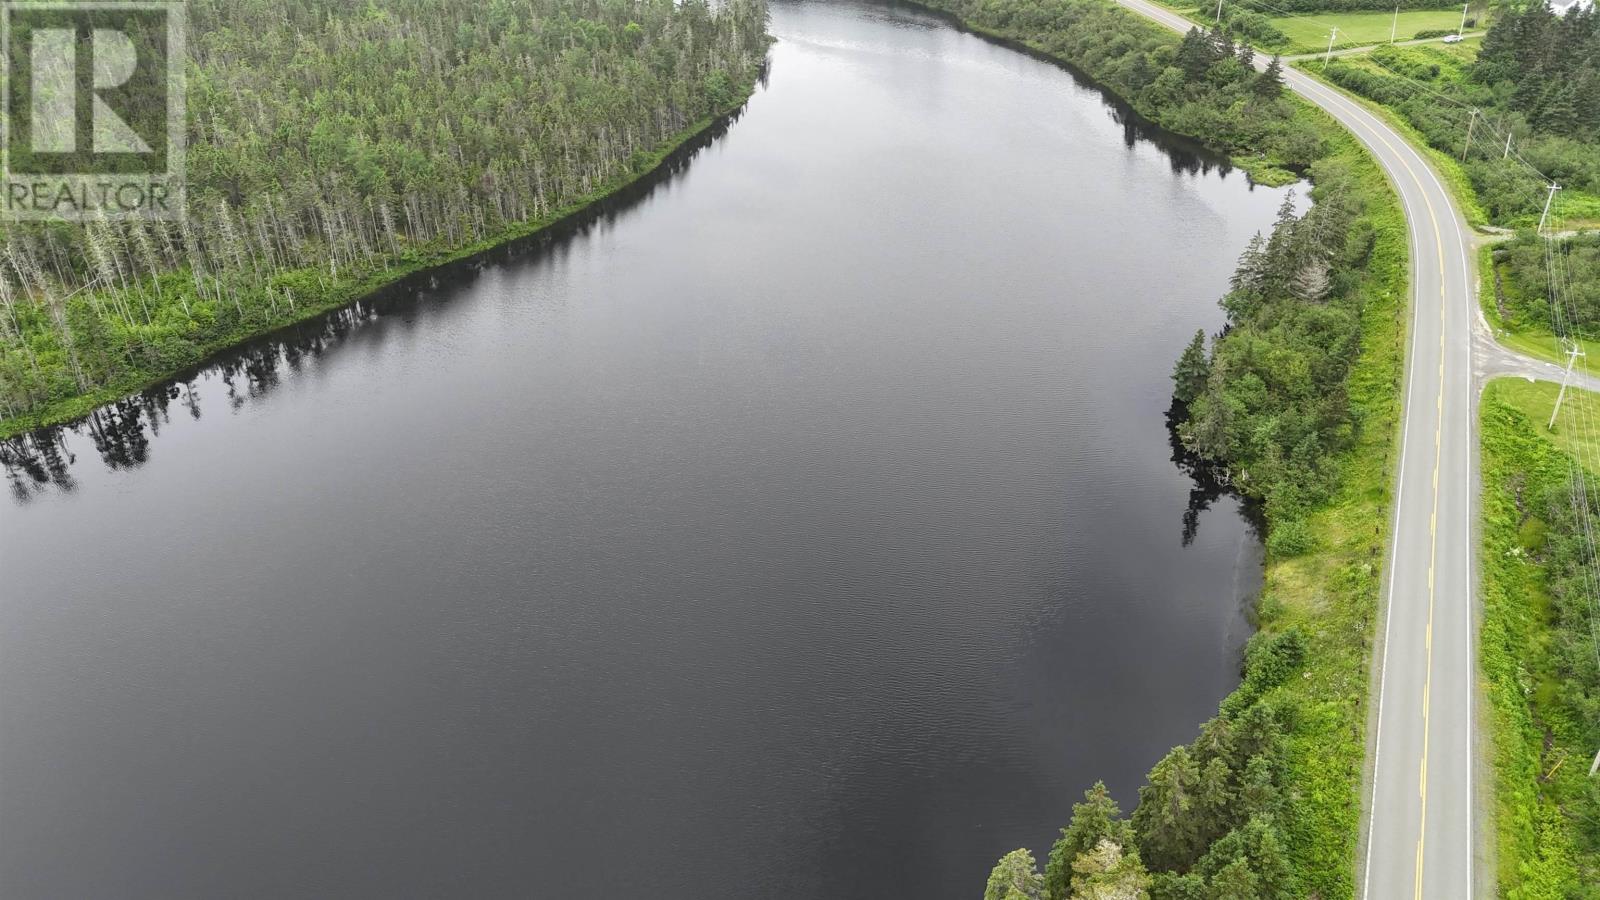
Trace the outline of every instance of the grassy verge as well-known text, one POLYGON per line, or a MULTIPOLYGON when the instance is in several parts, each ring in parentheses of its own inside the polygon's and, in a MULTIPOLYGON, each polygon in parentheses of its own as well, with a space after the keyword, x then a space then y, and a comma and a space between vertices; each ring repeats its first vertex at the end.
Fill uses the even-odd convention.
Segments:
MULTIPOLYGON (((563 224, 661 169, 694 141, 727 120, 744 105, 755 88, 752 82, 737 93, 742 99, 723 112, 692 124, 652 153, 638 157, 634 165, 595 187, 590 193, 538 219, 518 223, 474 243, 453 247, 413 246, 382 268, 330 279, 321 269, 285 270, 274 275, 277 280, 296 283, 297 305, 264 322, 248 324, 196 346, 193 352, 163 368, 135 371, 111 384, 48 405, 26 415, 0 419, 0 440, 41 427, 68 422, 84 417, 102 405, 152 387, 199 366, 241 344, 351 304, 407 276, 458 261, 563 224)), ((164 275, 179 290, 187 289, 187 273, 164 275)))
POLYGON ((1525 321, 1517 312, 1521 305, 1512 301, 1511 296, 1517 289, 1516 285, 1505 279, 1494 261, 1494 246, 1479 247, 1478 256, 1479 287, 1478 292, 1480 308, 1497 342, 1511 350, 1536 358, 1559 363, 1565 362, 1560 343, 1544 322, 1525 321))
MULTIPOLYGON (((1556 650, 1562 640, 1589 640, 1558 617, 1550 579, 1554 526, 1539 498, 1565 492, 1572 454, 1593 459, 1600 450, 1600 428, 1559 427, 1555 434, 1545 430, 1558 386, 1507 379, 1489 384, 1480 409, 1483 483, 1483 619, 1480 641, 1482 674, 1491 711, 1496 780, 1494 797, 1501 896, 1524 898, 1600 897, 1600 789, 1586 773, 1600 729, 1573 700, 1571 673, 1564 670, 1556 650)), ((1600 422, 1600 396, 1569 391, 1567 399, 1592 422, 1600 422)))
MULTIPOLYGON (((1360 105, 1380 118, 1403 136, 1416 150, 1428 159, 1470 226, 1479 227, 1487 224, 1489 217, 1483 209, 1467 174, 1456 158, 1433 147, 1415 127, 1396 111, 1347 90, 1322 77, 1323 64, 1321 60, 1300 60, 1292 63, 1296 69, 1317 78, 1328 88, 1339 92, 1349 100, 1360 105)), ((1341 57, 1336 64, 1347 64, 1358 57, 1341 57)))
POLYGON ((1408 317, 1408 239, 1403 213, 1379 166, 1351 136, 1340 133, 1333 156, 1348 161, 1374 189, 1365 215, 1377 237, 1360 289, 1363 298, 1361 352, 1347 385, 1359 425, 1357 443, 1341 459, 1341 486, 1334 499, 1308 518, 1314 552, 1288 559, 1268 558, 1259 618, 1263 632, 1299 628, 1310 638, 1304 675, 1278 689, 1292 699, 1300 715, 1289 737, 1290 782, 1298 793, 1287 829, 1292 859, 1305 895, 1329 899, 1354 896, 1355 857, 1361 807, 1359 792, 1366 746, 1366 714, 1373 641, 1385 552, 1389 540, 1408 317))
POLYGON ((1563 227, 1569 229, 1600 229, 1600 196, 1575 190, 1563 190, 1557 197, 1552 209, 1555 220, 1561 222, 1563 227))

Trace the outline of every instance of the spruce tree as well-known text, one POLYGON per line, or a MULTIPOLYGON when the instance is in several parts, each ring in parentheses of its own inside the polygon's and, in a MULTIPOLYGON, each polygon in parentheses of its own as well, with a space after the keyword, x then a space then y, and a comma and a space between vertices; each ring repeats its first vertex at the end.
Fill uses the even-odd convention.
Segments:
POLYGON ((1277 98, 1281 95, 1284 85, 1281 56, 1275 54, 1265 70, 1257 76, 1253 86, 1253 93, 1262 100, 1272 100, 1277 98))
POLYGON ((1187 405, 1200 395, 1204 389, 1210 372, 1210 364, 1206 349, 1206 336, 1204 330, 1199 330, 1180 356, 1175 366, 1173 377, 1175 386, 1174 397, 1180 403, 1187 405))
POLYGON ((1274 820, 1267 816, 1258 816, 1216 841, 1195 867, 1196 871, 1209 879, 1215 896, 1222 897, 1236 896, 1219 891, 1219 882, 1228 884, 1230 890, 1238 890, 1246 880, 1238 877, 1240 872, 1249 872, 1249 881, 1258 896, 1272 898, 1296 895, 1294 877, 1284 840, 1274 820))
POLYGON ((1148 783, 1140 789, 1140 802, 1133 815, 1132 821, 1142 855, 1148 865, 1155 869, 1184 870, 1192 866, 1201 851, 1194 793, 1200 772, 1187 748, 1179 746, 1173 750, 1155 766, 1148 776, 1148 783))
POLYGON ((1078 856, 1074 863, 1073 900, 1148 900, 1150 879, 1136 852, 1126 852, 1123 846, 1112 840, 1106 839, 1101 841, 1091 850, 1078 856))
POLYGON ((1258 300, 1266 281, 1266 264, 1265 253, 1266 241, 1258 231, 1252 238, 1241 255, 1237 266, 1230 280, 1231 293, 1258 300))
POLYGON ((1152 878, 1149 891, 1151 900, 1211 900, 1208 886, 1202 877, 1194 873, 1179 874, 1170 872, 1157 872, 1152 874, 1152 878))
POLYGON ((1083 854, 1093 849, 1103 841, 1111 841, 1121 846, 1129 845, 1132 834, 1130 825, 1122 819, 1120 809, 1103 782, 1096 782, 1084 795, 1084 802, 1073 805, 1071 820, 1051 849, 1044 876, 1045 896, 1049 900, 1066 900, 1070 895, 1074 863, 1083 854))
POLYGON ((1195 26, 1184 37, 1177 52, 1175 61, 1186 77, 1191 82, 1200 80, 1206 73, 1215 59, 1215 45, 1210 37, 1195 26))
POLYGON ((1017 849, 1002 857, 992 871, 985 889, 984 900, 1043 900, 1043 880, 1037 869, 1033 856, 1025 849, 1017 849))
POLYGON ((1259 880, 1244 859, 1236 859, 1209 880, 1207 894, 1208 900, 1265 900, 1266 896, 1260 892, 1259 880))

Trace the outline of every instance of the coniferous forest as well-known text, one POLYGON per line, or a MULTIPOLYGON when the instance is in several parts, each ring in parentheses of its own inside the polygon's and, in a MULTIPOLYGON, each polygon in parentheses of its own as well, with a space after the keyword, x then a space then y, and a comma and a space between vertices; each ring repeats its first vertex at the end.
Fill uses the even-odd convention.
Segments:
POLYGON ((189 5, 188 215, 183 224, 133 221, 8 227, 0 238, 0 419, 12 431, 41 420, 63 418, 195 363, 224 346, 347 301, 396 275, 533 229, 640 175, 688 132, 746 99, 767 51, 763 0, 719 3, 615 0, 410 0, 339 4, 294 0, 197 0, 189 5))
MULTIPOLYGON (((197 365, 229 346, 357 301, 395 279, 540 231, 643 177, 694 135, 741 108, 765 71, 770 38, 765 0, 189 0, 187 214, 182 220, 0 225, 0 438, 69 419, 197 365)), ((1406 218, 1375 160, 1330 118, 1286 89, 1283 58, 1260 67, 1256 48, 1276 16, 1309 11, 1399 11, 1393 0, 1249 0, 1180 37, 1105 0, 919 0, 977 33, 1075 66, 1146 119, 1237 165, 1256 185, 1293 186, 1272 224, 1246 246, 1220 303, 1226 322, 1179 349, 1167 426, 1177 461, 1238 496, 1266 550, 1265 583, 1246 614, 1254 631, 1239 661, 1237 686, 1193 739, 1160 758, 1126 811, 1098 781, 1072 809, 1051 848, 1003 855, 985 884, 984 900, 1213 900, 1353 896, 1373 647, 1387 549, 1408 326, 1406 218)), ((1394 110, 1445 158, 1457 155, 1474 221, 1526 227, 1539 216, 1545 172, 1588 200, 1600 197, 1600 10, 1559 17, 1538 0, 1498 11, 1475 59, 1446 48, 1387 47, 1328 63, 1318 76, 1394 110)), ((1554 258, 1573 274, 1574 330, 1600 326, 1600 237, 1510 234, 1485 253, 1503 321, 1536 326, 1549 310, 1542 283, 1554 258)), ((1554 490, 1529 495, 1552 574, 1556 615, 1583 621, 1579 533, 1554 490)), ((110 468, 144 462, 139 408, 128 435, 95 419, 89 429, 110 468)), ((60 433, 31 440, 38 454, 0 461, 43 482, 66 482, 60 433)), ((1587 665, 1585 636, 1570 626, 1557 655, 1565 673, 1587 665)), ((1403 0, 1405 9, 1458 9, 1451 0, 1403 0)), ((1591 711, 1591 691, 1569 690, 1571 705, 1591 711)), ((128 403, 167 408, 179 391, 128 403)))
POLYGON ((1530 226, 1538 219, 1545 196, 1545 175, 1566 187, 1563 207, 1572 208, 1574 195, 1600 196, 1600 13, 1593 5, 1559 16, 1543 0, 1523 6, 1505 6, 1498 11, 1475 58, 1470 60, 1432 48, 1378 47, 1365 57, 1335 58, 1321 73, 1332 82, 1398 111, 1437 149, 1459 159, 1488 220, 1501 225, 1530 226))

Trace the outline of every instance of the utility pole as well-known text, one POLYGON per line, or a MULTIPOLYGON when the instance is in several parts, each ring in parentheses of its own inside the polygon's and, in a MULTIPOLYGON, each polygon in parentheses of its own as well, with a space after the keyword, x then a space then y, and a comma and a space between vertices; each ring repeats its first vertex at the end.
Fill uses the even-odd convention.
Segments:
POLYGON ((1463 162, 1465 161, 1468 153, 1478 111, 1473 108, 1469 122, 1469 126, 1461 157, 1463 162))
POLYGON ((1512 133, 1508 130, 1505 146, 1502 159, 1504 160, 1509 157, 1509 151, 1512 141, 1512 133))
POLYGON ((1216 24, 1220 26, 1220 24, 1223 6, 1223 0, 1218 0, 1216 16, 1216 24))
POLYGON ((1331 54, 1338 30, 1337 26, 1334 26, 1331 31, 1327 54, 1325 55, 1324 66, 1325 67, 1331 59, 1331 54))
POLYGON ((1468 9, 1470 5, 1470 0, 1463 5, 1463 11, 1461 25, 1457 33, 1459 37, 1464 30, 1468 12, 1468 9))
POLYGON ((1573 370, 1576 359, 1583 353, 1580 345, 1575 339, 1568 351, 1569 357, 1564 376, 1550 420, 1547 426, 1547 431, 1553 431, 1558 413, 1573 370))
POLYGON ((1600 770, 1600 751, 1597 751, 1595 759, 1589 771, 1589 776, 1592 777, 1600 770))
POLYGON ((1391 44, 1396 43, 1398 20, 1398 16, 1400 12, 1400 0, 1397 0, 1393 20, 1391 32, 1391 44))
POLYGON ((1554 196, 1562 188, 1557 184, 1553 182, 1549 185, 1549 193, 1535 234, 1542 235, 1545 224, 1547 220, 1554 196))

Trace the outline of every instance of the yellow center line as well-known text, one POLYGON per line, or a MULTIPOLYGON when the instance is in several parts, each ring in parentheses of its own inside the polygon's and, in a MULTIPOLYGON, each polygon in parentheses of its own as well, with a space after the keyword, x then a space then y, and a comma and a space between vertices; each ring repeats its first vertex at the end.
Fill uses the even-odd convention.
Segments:
POLYGON ((1360 130, 1388 149, 1411 178, 1424 204, 1434 234, 1440 281, 1440 336, 1439 389, 1436 401, 1435 454, 1432 477, 1433 487, 1428 574, 1428 601, 1425 637, 1425 676, 1422 697, 1423 732, 1419 769, 1419 792, 1421 807, 1417 844, 1414 893, 1417 900, 1422 899, 1427 819, 1427 779, 1429 744, 1428 726, 1432 673, 1432 636, 1436 601, 1435 572, 1437 561, 1437 524, 1440 492, 1438 487, 1442 457, 1442 429, 1444 417, 1446 325, 1448 308, 1445 261, 1442 233, 1437 215, 1423 181, 1406 158, 1385 135, 1383 129, 1373 127, 1360 117, 1367 111, 1337 91, 1308 76, 1300 92, 1308 95, 1320 94, 1329 105, 1341 104, 1356 113, 1346 124, 1352 131, 1360 130))
MULTIPOLYGON (((1445 269, 1441 229, 1425 190, 1423 196, 1434 232, 1438 257, 1441 297, 1440 320, 1440 365, 1439 392, 1436 405, 1435 457, 1432 475, 1432 511, 1430 519, 1430 548, 1428 574, 1428 606, 1425 636, 1425 676, 1422 700, 1423 727, 1419 790, 1421 805, 1417 851, 1415 891, 1415 900, 1422 900, 1428 806, 1427 801, 1427 777, 1430 736, 1430 718, 1433 647, 1432 642, 1436 594, 1435 583, 1435 570, 1437 559, 1437 525, 1440 492, 1438 488, 1442 458, 1442 433, 1445 386, 1444 371, 1445 323, 1448 305, 1445 287, 1445 269)), ((1401 156, 1401 162, 1420 186, 1421 182, 1401 156)))
MULTIPOLYGON (((1429 720, 1432 673, 1432 637, 1436 599, 1435 574, 1437 559, 1437 524, 1440 493, 1438 487, 1442 457, 1442 434, 1445 381, 1444 377, 1446 340, 1445 324, 1448 310, 1448 299, 1445 281, 1446 275, 1442 234, 1437 215, 1422 181, 1406 159, 1380 131, 1366 126, 1363 121, 1363 129, 1388 148, 1413 180, 1422 199, 1434 234, 1440 279, 1440 374, 1438 395, 1436 401, 1435 458, 1432 475, 1433 484, 1428 575, 1428 601, 1425 637, 1425 676, 1422 697, 1423 734, 1419 768, 1419 794, 1421 805, 1415 868, 1414 895, 1419 900, 1423 897, 1423 882, 1428 805, 1427 801, 1429 740, 1429 720)), ((1329 95, 1348 103, 1334 91, 1328 90, 1329 95)), ((1359 107, 1352 103, 1351 107, 1361 111, 1359 107)))

